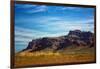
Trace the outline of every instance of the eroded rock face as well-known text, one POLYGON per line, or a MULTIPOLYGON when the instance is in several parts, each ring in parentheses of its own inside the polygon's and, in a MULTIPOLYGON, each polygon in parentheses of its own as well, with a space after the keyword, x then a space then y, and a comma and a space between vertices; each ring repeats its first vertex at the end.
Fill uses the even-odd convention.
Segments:
POLYGON ((33 51, 37 51, 42 50, 48 48, 54 50, 60 50, 66 48, 68 46, 74 45, 77 46, 84 46, 93 47, 94 45, 94 35, 93 37, 94 34, 90 32, 84 32, 83 30, 83 32, 79 30, 73 30, 75 31, 70 31, 68 35, 59 37, 49 38, 51 37, 46 37, 38 39, 33 40, 30 42, 29 43, 26 49, 23 50, 26 50, 31 49, 32 53, 33 51))

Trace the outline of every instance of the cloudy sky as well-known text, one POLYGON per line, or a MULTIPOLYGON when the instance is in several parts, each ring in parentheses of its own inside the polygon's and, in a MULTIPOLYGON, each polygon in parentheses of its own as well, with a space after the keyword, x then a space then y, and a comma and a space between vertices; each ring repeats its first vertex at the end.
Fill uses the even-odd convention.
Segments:
POLYGON ((88 8, 76 7, 60 6, 51 6, 41 5, 25 4, 15 4, 15 45, 16 51, 19 51, 26 47, 27 47, 28 42, 32 40, 33 39, 39 38, 42 37, 53 37, 58 36, 67 35, 70 30, 76 30, 76 29, 84 31, 88 31, 95 32, 93 31, 94 27, 94 8, 88 8))

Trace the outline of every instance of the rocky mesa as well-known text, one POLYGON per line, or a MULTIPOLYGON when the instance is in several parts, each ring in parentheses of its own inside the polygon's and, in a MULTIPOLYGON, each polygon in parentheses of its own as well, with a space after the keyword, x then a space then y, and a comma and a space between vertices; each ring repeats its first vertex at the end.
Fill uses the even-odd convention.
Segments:
POLYGON ((63 49, 68 47, 69 46, 73 46, 71 45, 79 47, 81 46, 94 47, 94 34, 92 32, 88 31, 72 30, 74 31, 69 31, 68 35, 61 36, 57 37, 45 37, 37 39, 32 39, 34 40, 30 41, 26 49, 25 49, 21 51, 25 51, 29 50, 29 52, 40 51, 40 50, 49 49, 54 51, 63 50, 63 49))

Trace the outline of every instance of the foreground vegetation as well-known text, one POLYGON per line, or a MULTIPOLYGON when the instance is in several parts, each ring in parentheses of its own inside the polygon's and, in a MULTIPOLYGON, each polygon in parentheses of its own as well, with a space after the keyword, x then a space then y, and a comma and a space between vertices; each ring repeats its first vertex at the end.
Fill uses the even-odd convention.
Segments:
POLYGON ((26 52, 16 53, 15 58, 15 67, 20 67, 34 65, 32 66, 39 65, 45 65, 54 64, 58 64, 67 63, 65 64, 74 63, 82 63, 87 62, 85 63, 90 62, 95 62, 95 48, 94 47, 90 48, 85 47, 83 48, 81 47, 75 48, 71 47, 73 48, 68 48, 68 49, 55 52, 50 51, 48 50, 44 51, 32 52, 26 52))

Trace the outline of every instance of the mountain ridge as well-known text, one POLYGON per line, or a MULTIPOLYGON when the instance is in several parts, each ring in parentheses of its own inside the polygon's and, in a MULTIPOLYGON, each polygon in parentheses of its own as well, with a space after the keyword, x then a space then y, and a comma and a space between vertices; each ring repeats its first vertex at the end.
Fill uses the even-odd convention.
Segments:
POLYGON ((31 52, 39 51, 43 50, 47 48, 52 50, 53 51, 63 50, 65 48, 69 46, 73 46, 71 45, 79 47, 81 46, 94 47, 94 34, 92 32, 88 31, 72 30, 74 31, 69 31, 68 35, 66 35, 58 37, 46 37, 35 39, 34 39, 28 43, 28 44, 27 48, 26 48, 21 51, 28 51, 28 49, 30 53, 31 52))

